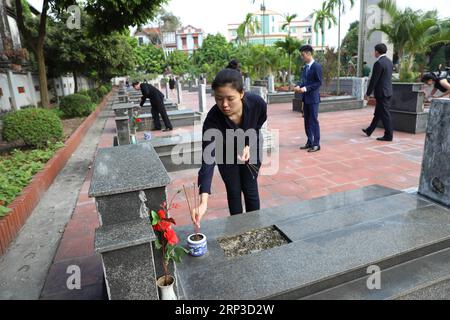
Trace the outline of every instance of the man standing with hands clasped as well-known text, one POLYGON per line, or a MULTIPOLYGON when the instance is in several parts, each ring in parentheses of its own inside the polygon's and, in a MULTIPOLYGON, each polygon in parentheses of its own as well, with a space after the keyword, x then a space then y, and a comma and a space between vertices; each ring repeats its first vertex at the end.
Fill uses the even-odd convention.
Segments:
POLYGON ((366 95, 365 100, 368 100, 373 91, 376 101, 374 117, 370 126, 366 129, 361 129, 369 138, 376 128, 380 119, 382 121, 385 131, 384 136, 376 139, 379 141, 393 141, 393 131, 390 110, 392 103, 392 99, 393 91, 392 84, 393 62, 386 56, 387 50, 387 46, 384 44, 379 44, 375 46, 375 57, 378 59, 373 68, 372 74, 366 95))
POLYGON ((302 59, 304 60, 306 64, 302 75, 302 79, 294 89, 295 92, 302 93, 302 99, 304 104, 303 111, 304 115, 305 131, 308 139, 306 144, 300 147, 301 150, 308 150, 308 152, 317 152, 321 150, 320 143, 320 128, 318 119, 318 115, 320 99, 320 88, 322 84, 322 68, 320 64, 313 59, 313 48, 309 45, 303 45, 300 49, 302 59))

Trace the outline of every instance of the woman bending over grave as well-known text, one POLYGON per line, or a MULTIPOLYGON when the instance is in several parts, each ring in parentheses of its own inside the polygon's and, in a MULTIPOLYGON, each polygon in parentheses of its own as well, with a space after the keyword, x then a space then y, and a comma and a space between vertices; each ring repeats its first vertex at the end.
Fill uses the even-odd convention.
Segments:
POLYGON ((211 193, 211 184, 216 163, 225 184, 229 209, 231 215, 243 213, 241 195, 244 194, 245 206, 245 212, 260 210, 260 203, 257 180, 262 158, 263 141, 260 130, 267 118, 267 104, 262 98, 252 93, 244 92, 242 77, 239 71, 232 69, 224 69, 217 74, 212 84, 216 103, 208 113, 203 126, 203 140, 202 165, 198 175, 198 182, 201 200, 199 206, 193 209, 191 213, 192 221, 200 228, 200 222, 207 211, 208 203, 208 198, 211 193))
POLYGON ((448 76, 447 72, 442 73, 444 74, 439 73, 438 75, 433 72, 431 73, 424 74, 421 80, 424 83, 428 85, 433 85, 434 87, 430 95, 426 98, 429 100, 435 98, 439 98, 450 97, 450 84, 449 82, 450 76, 448 76), (441 91, 441 95, 437 97, 434 95, 438 92, 436 91, 441 91))

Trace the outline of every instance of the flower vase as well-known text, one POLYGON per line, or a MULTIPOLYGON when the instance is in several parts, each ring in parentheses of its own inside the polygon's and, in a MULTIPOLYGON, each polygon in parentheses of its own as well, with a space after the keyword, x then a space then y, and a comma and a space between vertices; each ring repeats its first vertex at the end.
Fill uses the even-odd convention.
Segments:
POLYGON ((177 300, 177 297, 174 289, 175 279, 173 276, 169 275, 168 277, 167 275, 168 282, 169 283, 165 284, 165 280, 166 276, 163 276, 157 279, 157 285, 159 289, 159 292, 160 300, 177 300))
POLYGON ((136 135, 132 134, 131 133, 130 139, 130 143, 133 144, 137 144, 137 142, 136 135))

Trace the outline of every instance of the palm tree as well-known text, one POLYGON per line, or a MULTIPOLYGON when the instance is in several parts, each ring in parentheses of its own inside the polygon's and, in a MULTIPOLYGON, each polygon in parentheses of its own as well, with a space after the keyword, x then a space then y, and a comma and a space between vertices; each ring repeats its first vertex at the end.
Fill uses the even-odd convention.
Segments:
POLYGON ((314 19, 314 23, 313 27, 315 32, 318 33, 319 28, 321 31, 321 35, 322 39, 321 42, 323 48, 325 45, 325 26, 328 22, 328 28, 329 30, 332 26, 337 24, 337 20, 336 18, 329 9, 326 2, 322 2, 322 7, 323 8, 314 10, 310 17, 314 19))
POLYGON ((293 14, 291 15, 288 13, 284 15, 285 21, 285 22, 282 26, 283 31, 287 26, 288 30, 288 37, 290 37, 291 31, 290 26, 292 22, 297 16, 297 14, 293 14))
POLYGON ((249 12, 246 16, 245 20, 240 24, 237 30, 238 37, 242 39, 245 37, 247 43, 248 43, 251 35, 255 34, 258 29, 260 28, 259 23, 259 22, 253 19, 253 14, 249 12))
POLYGON ((430 50, 432 46, 439 44, 446 44, 450 43, 450 26, 448 21, 439 21, 436 11, 430 11, 424 12, 407 8, 402 11, 397 7, 395 2, 391 0, 383 0, 378 4, 379 8, 387 12, 391 19, 390 24, 381 24, 380 26, 369 31, 368 38, 374 31, 380 31, 387 35, 388 39, 396 48, 400 63, 403 68, 400 68, 400 78, 405 79, 404 71, 411 72, 413 69, 413 65, 417 54, 424 53, 430 50))
POLYGON ((292 67, 292 57, 298 49, 302 46, 303 42, 299 40, 289 36, 287 37, 286 37, 284 41, 279 41, 275 42, 275 46, 282 49, 288 56, 289 60, 288 77, 288 79, 290 79, 292 67))
POLYGON ((341 57, 340 47, 341 43, 341 17, 346 11, 346 5, 347 1, 350 3, 350 8, 353 8, 355 0, 328 0, 327 1, 326 8, 327 6, 329 12, 333 12, 337 7, 338 11, 338 50, 337 48, 338 54, 338 61, 337 66, 338 64, 337 77, 337 89, 338 95, 340 92, 340 79, 341 57))

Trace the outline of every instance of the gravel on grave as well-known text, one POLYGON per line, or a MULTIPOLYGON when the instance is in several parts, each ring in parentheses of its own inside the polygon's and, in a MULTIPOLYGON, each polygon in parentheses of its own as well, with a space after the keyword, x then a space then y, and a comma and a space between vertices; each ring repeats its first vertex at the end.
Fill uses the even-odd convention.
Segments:
POLYGON ((274 226, 266 228, 251 230, 239 235, 228 237, 220 238, 217 240, 220 246, 224 251, 226 257, 237 257, 261 251, 280 246, 289 243, 288 239, 274 226))

